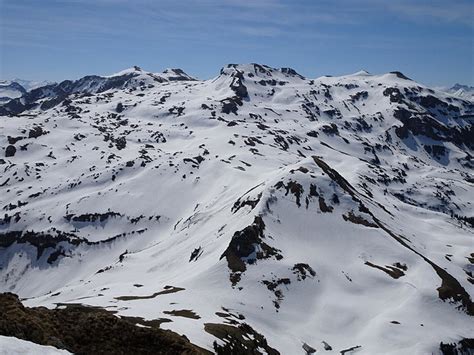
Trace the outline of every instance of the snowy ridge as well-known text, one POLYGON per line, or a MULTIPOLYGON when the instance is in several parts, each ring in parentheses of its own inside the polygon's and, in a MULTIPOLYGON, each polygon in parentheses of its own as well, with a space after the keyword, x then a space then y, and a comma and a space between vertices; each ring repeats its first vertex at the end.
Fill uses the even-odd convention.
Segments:
POLYGON ((237 351, 248 338, 261 353, 303 353, 304 346, 329 354, 353 348, 359 354, 423 354, 440 352, 440 342, 455 343, 472 336, 474 278, 473 221, 474 182, 472 174, 474 103, 416 83, 398 72, 376 75, 363 72, 341 77, 306 78, 289 68, 278 69, 258 64, 228 64, 214 79, 198 81, 177 68, 154 74, 135 67, 110 76, 92 76, 42 87, 0 106, 0 142, 4 157, 0 159, 0 205, 5 215, 0 220, 0 290, 18 293, 29 305, 54 307, 59 303, 83 303, 117 311, 119 315, 163 320, 161 326, 187 336, 193 343, 213 351, 237 351), (240 333, 244 337, 233 343, 221 335, 224 329, 230 334, 240 333))

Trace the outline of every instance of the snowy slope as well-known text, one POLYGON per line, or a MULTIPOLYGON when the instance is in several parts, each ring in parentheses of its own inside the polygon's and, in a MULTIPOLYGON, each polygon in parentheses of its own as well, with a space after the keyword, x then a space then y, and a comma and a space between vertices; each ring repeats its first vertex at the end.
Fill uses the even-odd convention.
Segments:
POLYGON ((26 354, 33 355, 65 355, 70 353, 64 350, 60 350, 50 346, 43 346, 30 342, 11 337, 0 336, 0 355, 22 355, 26 354))
POLYGON ((364 71, 347 76, 307 79, 289 68, 276 69, 256 64, 225 66, 215 79, 200 81, 175 68, 154 74, 135 67, 110 76, 90 76, 37 89, 0 107, 0 142, 4 156, 0 161, 0 205, 5 216, 0 221, 0 290, 18 293, 29 306, 83 303, 117 311, 119 315, 163 320, 161 327, 186 335, 192 342, 210 350, 229 350, 229 334, 240 344, 253 343, 260 352, 289 354, 302 353, 307 346, 329 354, 352 348, 359 354, 427 354, 439 352, 439 342, 453 343, 473 336, 474 251, 473 224, 474 179, 472 173, 474 103, 418 84, 397 72, 374 76, 364 71))

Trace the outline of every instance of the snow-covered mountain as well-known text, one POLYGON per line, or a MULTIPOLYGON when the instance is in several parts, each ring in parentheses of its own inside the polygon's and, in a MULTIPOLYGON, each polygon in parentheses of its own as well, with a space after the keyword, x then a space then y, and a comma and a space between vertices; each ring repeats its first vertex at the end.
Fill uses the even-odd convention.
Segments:
POLYGON ((446 87, 440 88, 441 90, 451 94, 460 98, 472 101, 474 100, 474 87, 466 85, 458 84, 458 83, 451 87, 446 87))
POLYGON ((26 91, 30 91, 37 88, 55 83, 54 81, 46 80, 39 80, 41 81, 35 80, 26 80, 22 79, 16 78, 11 81, 17 83, 24 87, 26 91))
POLYGON ((12 99, 21 97, 22 95, 26 93, 26 89, 21 85, 15 82, 5 81, 0 81, 0 104, 4 103, 12 99))
POLYGON ((19 98, 27 92, 36 88, 48 85, 54 83, 49 81, 31 81, 19 79, 14 79, 12 80, 0 80, 0 104, 3 104, 14 98, 19 98))
POLYGON ((346 354, 436 354, 456 347, 468 352, 474 332, 474 278, 473 189, 474 102, 423 86, 396 72, 376 76, 363 71, 348 76, 307 79, 290 68, 277 69, 257 64, 229 64, 213 80, 196 80, 177 68, 153 74, 137 67, 109 76, 91 76, 38 88, 0 107, 0 143, 4 157, 0 159, 0 206, 5 214, 0 220, 0 290, 19 294, 28 306, 55 306, 67 303, 81 303, 111 309, 119 315, 160 321, 161 327, 183 334, 198 346, 217 352, 287 354, 309 353, 346 354))

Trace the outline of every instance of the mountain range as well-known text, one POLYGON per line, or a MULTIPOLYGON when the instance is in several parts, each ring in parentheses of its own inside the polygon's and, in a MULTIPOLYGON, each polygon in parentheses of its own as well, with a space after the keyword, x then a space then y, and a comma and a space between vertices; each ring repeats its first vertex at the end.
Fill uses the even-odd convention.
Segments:
MULTIPOLYGON (((321 354, 470 354, 474 349, 474 255, 473 96, 455 95, 417 83, 398 71, 375 76, 365 71, 338 77, 307 78, 290 68, 274 68, 259 64, 228 64, 213 79, 199 80, 176 68, 153 74, 136 66, 110 76, 93 75, 23 90, 0 105, 0 209, 0 291, 18 294, 25 306, 58 309, 78 304, 113 312, 115 316, 146 327, 158 326, 182 335, 201 350, 218 353, 321 354)), ((67 336, 60 344, 42 342, 77 352, 67 336)), ((17 338, 33 340, 21 334, 17 338)))

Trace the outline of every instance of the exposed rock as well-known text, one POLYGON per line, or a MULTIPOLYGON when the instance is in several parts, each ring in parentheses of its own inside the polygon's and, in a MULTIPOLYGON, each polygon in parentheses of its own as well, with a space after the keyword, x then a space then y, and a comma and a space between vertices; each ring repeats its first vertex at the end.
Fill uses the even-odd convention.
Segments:
POLYGON ((66 308, 48 309, 43 307, 29 308, 23 306, 16 295, 9 293, 0 294, 0 334, 6 336, 12 336, 39 344, 52 346, 78 354, 168 354, 209 354, 209 352, 190 343, 186 338, 167 330, 162 330, 155 327, 136 327, 135 322, 119 318, 111 312, 98 308, 84 306, 77 304, 66 305, 66 308))
POLYGON ((16 151, 16 149, 14 145, 11 145, 7 146, 7 147, 5 151, 5 157, 13 157, 15 155, 16 151))

